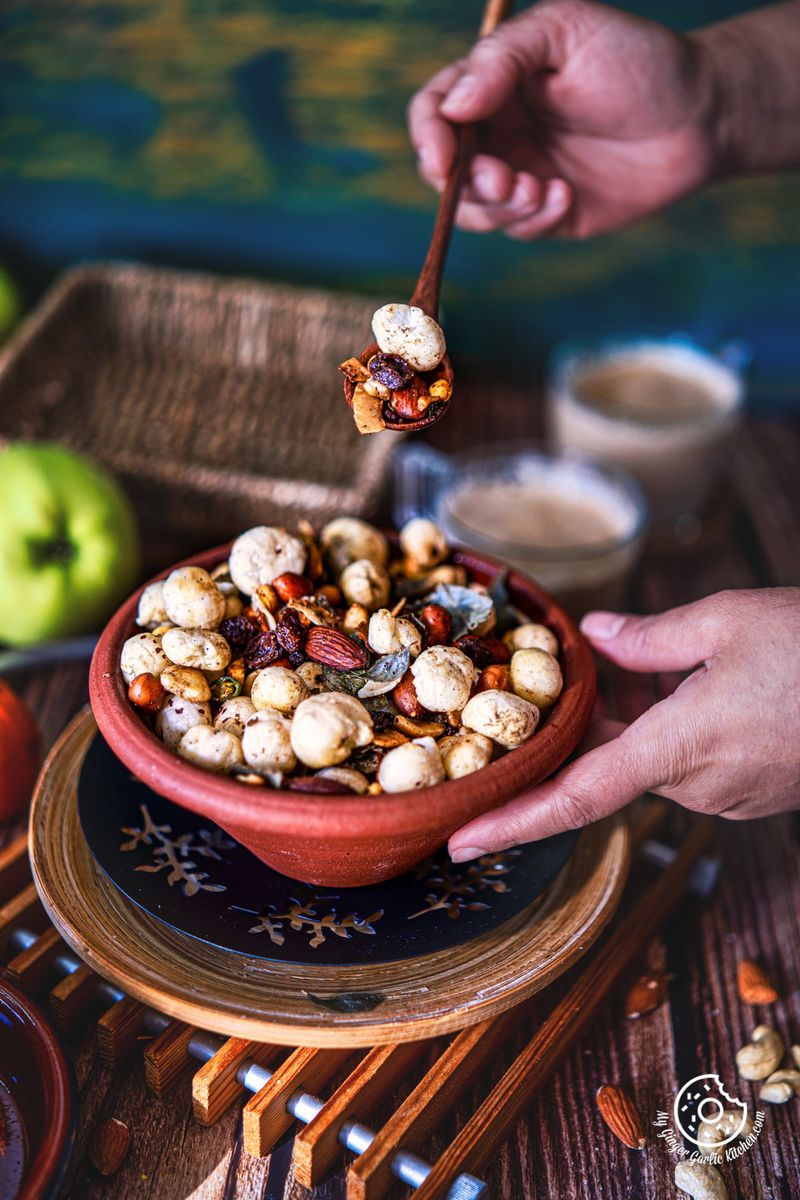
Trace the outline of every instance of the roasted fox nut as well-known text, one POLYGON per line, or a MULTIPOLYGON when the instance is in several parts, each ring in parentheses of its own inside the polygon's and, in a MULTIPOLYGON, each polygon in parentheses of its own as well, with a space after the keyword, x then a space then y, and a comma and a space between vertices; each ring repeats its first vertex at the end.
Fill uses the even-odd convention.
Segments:
POLYGON ((509 671, 507 667, 501 664, 492 664, 482 671, 477 683, 476 692, 481 692, 494 689, 502 691, 511 691, 509 671))
POLYGON ((313 594, 313 583, 307 576, 292 572, 285 572, 273 580, 271 585, 282 601, 286 603, 313 594))
POLYGON ((452 625, 452 617, 448 610, 438 604, 427 604, 420 609, 416 616, 425 628, 428 646, 443 645, 449 642, 452 625))
POLYGON ((165 689, 158 677, 150 673, 142 673, 134 678, 128 687, 128 698, 133 705, 145 711, 152 713, 157 713, 166 694, 165 689))
POLYGON ((409 717, 420 718, 426 711, 416 695, 413 676, 409 669, 405 674, 392 692, 392 699, 399 712, 409 717))

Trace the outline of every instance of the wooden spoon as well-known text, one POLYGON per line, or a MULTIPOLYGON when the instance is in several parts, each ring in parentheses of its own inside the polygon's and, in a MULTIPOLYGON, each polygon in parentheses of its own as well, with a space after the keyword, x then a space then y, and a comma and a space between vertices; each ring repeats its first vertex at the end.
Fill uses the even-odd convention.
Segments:
MULTIPOLYGON (((476 145, 476 126, 462 125, 457 128, 457 151, 451 171, 439 201, 429 248, 409 303, 438 320, 441 284, 454 220, 461 192, 467 176, 476 145)), ((384 420, 387 429, 406 432, 419 430, 429 427, 441 418, 451 401, 432 401, 418 420, 406 420, 391 416, 388 404, 384 406, 384 420)), ((479 33, 480 37, 487 36, 508 16, 513 7, 513 0, 487 0, 479 33)), ((454 389, 454 371, 448 354, 436 370, 437 375, 443 375, 454 389)), ((345 376, 343 393, 348 404, 352 409, 355 384, 345 376)), ((365 366, 379 348, 374 342, 356 357, 365 366)))

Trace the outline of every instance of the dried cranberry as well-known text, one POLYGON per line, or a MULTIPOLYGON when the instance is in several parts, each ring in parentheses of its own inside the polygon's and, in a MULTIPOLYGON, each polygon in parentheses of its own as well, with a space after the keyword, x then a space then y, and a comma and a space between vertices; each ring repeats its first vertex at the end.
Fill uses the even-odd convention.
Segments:
POLYGON ((414 373, 410 365, 400 356, 389 353, 377 353, 369 361, 368 368, 373 378, 391 390, 400 389, 411 379, 414 373))
POLYGON ((246 646, 261 630, 261 626, 257 619, 242 615, 224 619, 219 626, 219 631, 228 643, 235 655, 240 655, 244 650, 246 646))
POLYGON ((307 635, 307 631, 299 614, 295 609, 287 608, 282 611, 275 632, 278 641, 283 650, 290 655, 302 650, 307 635))
POLYGON ((251 639, 248 643, 244 652, 245 664, 248 670, 255 670, 262 669, 272 664, 280 657, 282 652, 274 631, 269 631, 251 639))

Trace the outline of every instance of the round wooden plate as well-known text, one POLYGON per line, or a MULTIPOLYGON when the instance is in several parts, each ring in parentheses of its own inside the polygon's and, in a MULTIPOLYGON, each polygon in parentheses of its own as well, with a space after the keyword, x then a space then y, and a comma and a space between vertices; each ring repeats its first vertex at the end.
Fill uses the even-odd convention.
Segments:
POLYGON ((569 862, 545 896, 517 922, 456 948, 391 963, 321 968, 247 958, 178 934, 128 901, 95 865, 79 825, 76 792, 80 768, 97 726, 87 711, 75 718, 52 750, 39 779, 31 811, 30 842, 34 880, 43 903, 60 934, 92 968, 133 997, 173 1017, 224 1035, 297 1046, 363 1046, 424 1038, 454 1031, 506 1010, 547 985, 586 952, 614 912, 627 875, 630 841, 624 817, 612 817, 584 831, 569 862))

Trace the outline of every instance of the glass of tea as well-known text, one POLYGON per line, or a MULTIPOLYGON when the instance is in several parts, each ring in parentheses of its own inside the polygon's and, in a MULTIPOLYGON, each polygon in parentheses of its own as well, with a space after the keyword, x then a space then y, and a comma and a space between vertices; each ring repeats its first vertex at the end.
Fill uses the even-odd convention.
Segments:
POLYGON ((718 483, 726 449, 741 420, 745 396, 745 372, 751 356, 747 344, 736 340, 715 353, 683 334, 621 337, 563 343, 552 354, 547 387, 547 423, 549 435, 559 447, 588 451, 625 469, 638 479, 648 498, 654 526, 662 530, 695 526, 718 483))
POLYGON ((399 525, 413 516, 429 516, 442 526, 451 542, 481 551, 534 578, 578 617, 591 607, 624 608, 628 580, 642 544, 648 513, 641 489, 627 473, 584 454, 533 443, 489 445, 450 457, 421 444, 401 447, 396 458, 394 516, 399 525))

